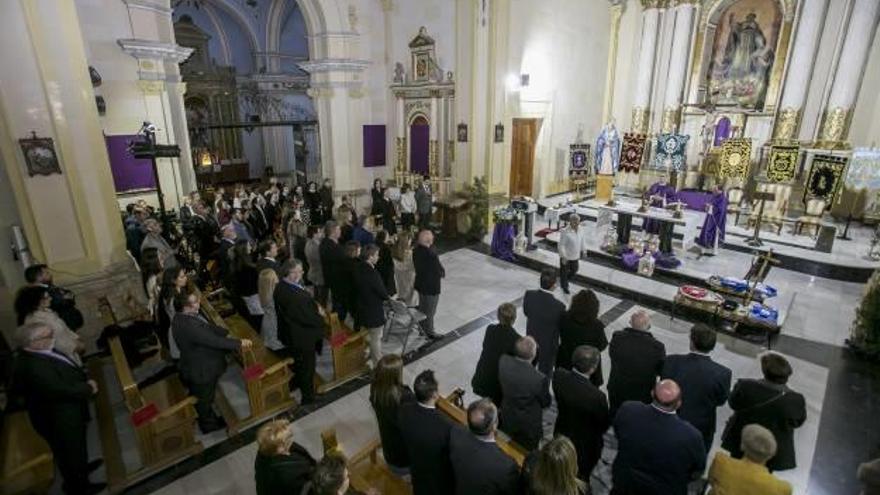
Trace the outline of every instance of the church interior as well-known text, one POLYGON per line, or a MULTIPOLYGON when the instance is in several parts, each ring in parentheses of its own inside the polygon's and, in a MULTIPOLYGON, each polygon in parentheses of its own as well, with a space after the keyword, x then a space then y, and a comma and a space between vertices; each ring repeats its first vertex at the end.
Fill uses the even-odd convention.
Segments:
MULTIPOLYGON (((0 6, 0 243, 9 247, 0 259, 0 493, 205 495, 294 493, 825 494, 880 493, 880 115, 880 0, 4 0, 0 6), (395 408, 408 396, 450 425, 444 460, 428 473, 451 484, 428 487, 418 451, 407 444, 402 412, 389 419, 379 388, 396 365, 395 408), (574 419, 560 380, 581 377, 605 403, 597 450, 585 470, 583 444, 560 425, 574 419), (466 483, 463 465, 485 463, 475 450, 456 451, 456 433, 488 442, 476 425, 483 412, 501 460, 517 468, 516 488, 466 483), (755 468, 781 491, 725 491, 721 462, 752 459, 745 432, 767 431, 774 449, 755 468), (673 373, 674 355, 710 357, 729 376, 704 428, 691 419, 705 377, 696 369, 673 373), (683 434, 699 434, 700 459, 683 480, 670 480, 685 455, 668 427, 652 437, 628 415, 670 412, 683 434), (310 461, 302 483, 267 481, 263 456, 272 441, 310 461), (638 396, 624 398, 620 383, 633 383, 649 351, 623 342, 629 331, 666 350, 638 396), (560 439, 578 453, 567 492, 547 480, 560 439), (588 298, 602 345, 576 340, 568 325, 588 298), (501 325, 516 339, 490 362, 497 398, 477 379, 501 325), (509 378, 504 363, 515 360, 542 381, 543 395, 509 399, 527 380, 509 378), (758 413, 794 396, 800 418, 757 420, 758 413), (745 387, 764 383, 774 393, 747 406, 745 387), (529 438, 515 413, 527 402, 534 419, 529 438), (768 376, 774 358, 788 369, 780 385, 768 376), (306 313, 318 319, 315 341, 307 341, 306 313), (339 468, 338 487, 319 475, 339 468), (645 459, 655 446, 672 460, 645 459), (392 449, 411 453, 408 467, 392 449)), ((600 428, 593 417, 579 411, 580 430, 600 428)))

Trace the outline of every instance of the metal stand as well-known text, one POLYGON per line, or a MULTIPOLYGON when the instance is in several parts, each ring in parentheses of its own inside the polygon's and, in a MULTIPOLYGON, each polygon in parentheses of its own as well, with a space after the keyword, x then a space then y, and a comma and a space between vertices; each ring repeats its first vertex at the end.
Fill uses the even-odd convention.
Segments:
POLYGON ((756 219, 754 231, 752 237, 746 241, 749 246, 756 247, 763 246, 763 243, 760 239, 760 230, 762 223, 765 204, 767 200, 773 201, 775 197, 774 193, 762 192, 755 192, 755 199, 760 201, 757 218, 756 219))

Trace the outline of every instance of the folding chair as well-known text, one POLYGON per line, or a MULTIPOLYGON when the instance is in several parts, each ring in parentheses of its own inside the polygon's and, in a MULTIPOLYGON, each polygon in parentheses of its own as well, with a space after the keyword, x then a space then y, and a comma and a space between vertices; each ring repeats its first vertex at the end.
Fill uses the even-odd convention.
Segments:
POLYGON ((406 352, 406 347, 411 334, 414 331, 418 332, 420 322, 426 319, 426 315, 414 308, 409 308, 404 302, 392 299, 386 303, 386 323, 383 332, 383 341, 386 342, 395 334, 400 338, 402 336, 401 340, 403 347, 400 353, 403 356, 406 352))

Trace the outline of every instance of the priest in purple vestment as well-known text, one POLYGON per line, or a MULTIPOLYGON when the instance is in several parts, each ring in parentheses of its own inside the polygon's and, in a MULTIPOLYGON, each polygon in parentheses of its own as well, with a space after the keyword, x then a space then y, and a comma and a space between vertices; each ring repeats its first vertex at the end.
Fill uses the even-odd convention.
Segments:
MULTIPOLYGON (((650 206, 655 207, 665 208, 667 204, 676 201, 677 197, 675 189, 667 183, 667 180, 664 176, 660 181, 652 185, 644 195, 649 200, 650 206)), ((648 233, 653 234, 659 234, 661 221, 645 218, 643 225, 643 230, 648 233)))
POLYGON ((711 199, 706 203, 707 214, 698 239, 697 244, 704 248, 704 254, 714 254, 716 248, 724 239, 726 227, 727 205, 728 203, 726 195, 721 186, 716 184, 713 189, 711 199))

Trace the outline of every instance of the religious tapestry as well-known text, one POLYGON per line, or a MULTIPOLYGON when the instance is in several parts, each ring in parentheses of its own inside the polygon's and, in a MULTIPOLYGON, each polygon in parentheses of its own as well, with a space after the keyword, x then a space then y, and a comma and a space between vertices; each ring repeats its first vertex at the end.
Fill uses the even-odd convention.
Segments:
POLYGON ((719 178, 731 177, 734 178, 746 178, 750 167, 751 138, 730 138, 723 142, 721 146, 721 150, 718 173, 719 178))
POLYGON ((846 187, 855 190, 867 189, 868 190, 880 190, 880 149, 856 148, 853 153, 845 181, 846 187))
POLYGON ((797 169, 799 150, 797 145, 791 146, 781 145, 771 146, 766 174, 768 180, 772 182, 791 182, 795 177, 797 169))
POLYGON ((570 156, 569 177, 574 179, 589 176, 589 168, 590 144, 580 143, 570 145, 570 156))
POLYGON ((717 105, 731 105, 746 109, 763 110, 769 80, 776 57, 776 49, 783 17, 779 2, 771 2, 764 0, 740 0, 730 4, 720 16, 714 37, 708 74, 708 92, 710 101, 717 105))
POLYGON ((685 156, 686 146, 690 136, 686 135, 666 133, 658 135, 655 151, 654 167, 660 169, 670 169, 679 171, 685 168, 685 156))
POLYGON ((625 133, 624 135, 619 168, 621 172, 627 172, 638 173, 640 169, 644 154, 647 137, 645 134, 631 133, 625 133))
POLYGON ((811 169, 806 184, 803 201, 806 203, 811 199, 824 199, 826 203, 831 204, 835 198, 842 184, 843 175, 847 162, 847 158, 838 156, 824 155, 816 155, 813 159, 811 169))

